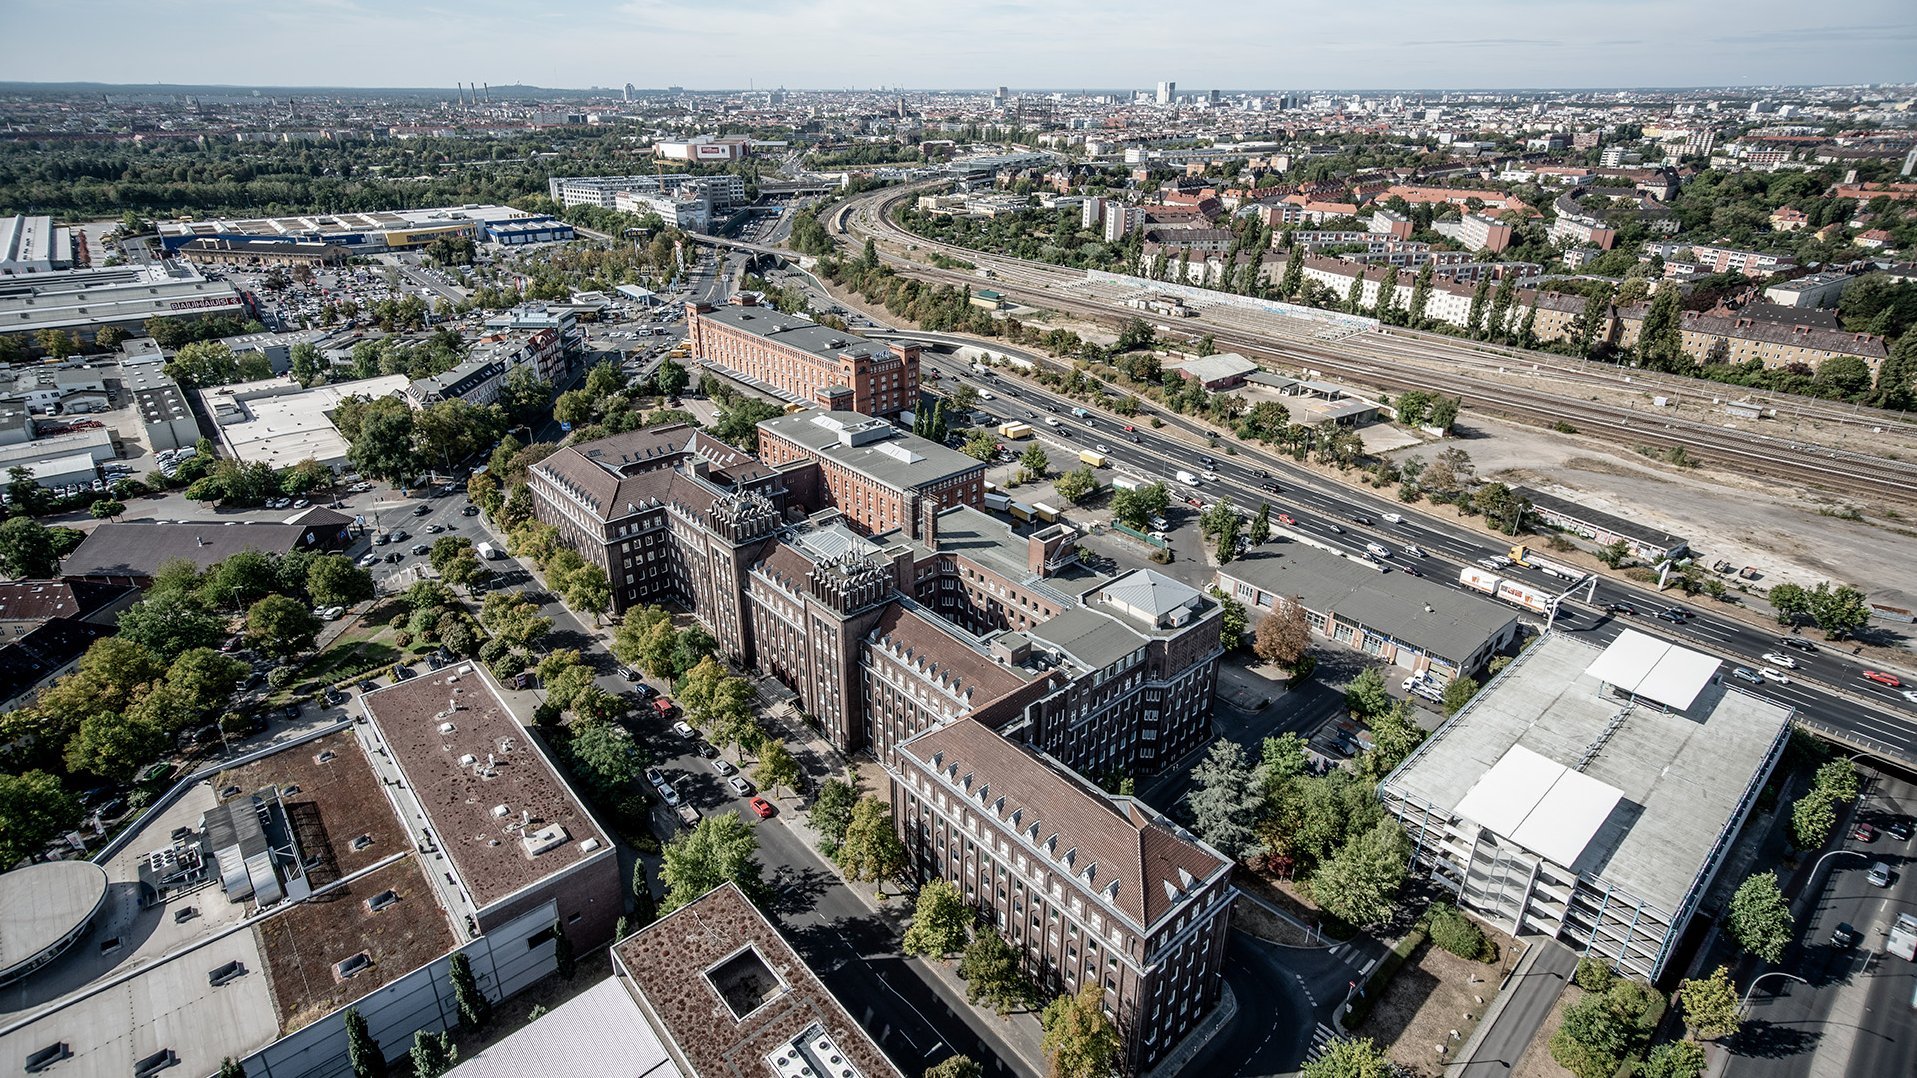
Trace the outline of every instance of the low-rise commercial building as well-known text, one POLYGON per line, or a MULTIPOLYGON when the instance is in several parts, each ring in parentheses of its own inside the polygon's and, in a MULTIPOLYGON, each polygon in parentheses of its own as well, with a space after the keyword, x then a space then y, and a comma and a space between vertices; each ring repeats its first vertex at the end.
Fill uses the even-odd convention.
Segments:
POLYGON ((402 374, 328 384, 307 388, 287 377, 198 390, 204 409, 217 427, 219 439, 229 454, 237 460, 265 463, 279 470, 310 459, 337 471, 346 468, 348 445, 330 417, 347 398, 379 399, 392 396, 406 397, 412 381, 402 374))
MULTIPOLYGON (((560 933, 582 950, 609 942, 623 903, 623 881, 611 841, 506 705, 485 670, 465 662, 364 695, 364 721, 334 725, 169 790, 123 839, 101 849, 92 871, 105 874, 105 902, 94 919, 145 925, 143 932, 116 934, 113 946, 73 948, 37 969, 0 1007, 9 1032, 0 1042, 0 1067, 15 1073, 47 1066, 78 1074, 213 1074, 228 1057, 256 1075, 315 1076, 348 1072, 344 1011, 355 1008, 384 1050, 399 1055, 419 1031, 438 1032, 458 1022, 448 968, 456 952, 466 954, 482 994, 499 1003, 555 971, 560 933)), ((81 923, 91 892, 70 887, 59 921, 81 923)), ((27 911, 10 900, 0 916, 19 918, 27 911)))
POLYGON ((1587 538, 1604 547, 1622 541, 1632 557, 1654 564, 1689 554, 1688 539, 1650 526, 1641 521, 1620 517, 1526 487, 1514 487, 1511 492, 1529 503, 1528 515, 1550 526, 1587 538))
POLYGON ((1414 863, 1471 910, 1514 935, 1544 932, 1635 977, 1655 980, 1666 974, 1678 944, 1790 738, 1790 707, 1729 686, 1718 659, 1626 629, 1607 649, 1553 632, 1529 646, 1380 785, 1380 797, 1412 837, 1414 863))
POLYGON ((608 209, 615 208, 618 194, 624 192, 652 196, 669 196, 688 189, 709 191, 714 205, 727 206, 742 204, 747 201, 744 177, 734 174, 698 175, 682 173, 668 173, 659 175, 602 176, 598 177, 554 177, 549 179, 549 197, 564 206, 592 205, 608 209))
POLYGON ((1473 674, 1516 639, 1517 610, 1422 577, 1396 573, 1297 541, 1258 548, 1218 569, 1215 586, 1246 606, 1255 623, 1284 601, 1301 605, 1313 635, 1443 682, 1473 674))
POLYGON ((253 317, 245 296, 229 282, 206 280, 197 276, 171 277, 162 272, 132 275, 82 270, 0 279, 0 333, 19 337, 31 350, 39 347, 37 334, 50 330, 68 334, 90 343, 101 328, 112 327, 137 335, 145 334, 145 321, 156 316, 188 321, 217 316, 242 320, 253 317))
POLYGON ((74 268, 74 234, 68 227, 54 224, 50 216, 18 214, 0 218, 0 277, 54 272, 74 268))
POLYGON ((731 305, 716 308, 702 303, 688 303, 687 336, 694 361, 788 400, 888 418, 917 406, 920 345, 900 340, 881 344, 759 305, 754 294, 740 293, 731 305))
POLYGON ((426 209, 302 215, 248 219, 228 218, 161 222, 157 228, 162 248, 170 254, 192 248, 203 251, 218 251, 217 240, 238 244, 317 244, 339 248, 351 255, 422 248, 440 238, 463 238, 478 242, 487 238, 487 228, 517 222, 549 222, 551 218, 510 207, 487 205, 468 205, 426 209))
POLYGON ((1766 287, 1763 296, 1770 302, 1793 308, 1824 308, 1835 307, 1844 290, 1857 279, 1853 275, 1837 272, 1824 272, 1809 275, 1766 287))

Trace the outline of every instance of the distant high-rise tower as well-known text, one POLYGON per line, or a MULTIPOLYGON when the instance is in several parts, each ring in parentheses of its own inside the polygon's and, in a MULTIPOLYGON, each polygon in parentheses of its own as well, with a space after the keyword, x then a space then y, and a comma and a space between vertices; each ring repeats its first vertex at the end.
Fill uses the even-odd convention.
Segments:
POLYGON ((1176 92, 1175 81, 1162 81, 1157 84, 1156 100, 1159 105, 1168 105, 1173 102, 1176 92))
POLYGON ((1902 166, 1900 175, 1903 177, 1911 177, 1913 172, 1917 172, 1917 148, 1913 148, 1907 155, 1902 166))
POLYGON ((623 94, 624 101, 628 102, 632 101, 634 95, 635 89, 634 85, 629 82, 624 85, 623 94))
POLYGON ((908 112, 905 98, 902 95, 897 98, 896 106, 897 118, 904 119, 908 117, 908 112))

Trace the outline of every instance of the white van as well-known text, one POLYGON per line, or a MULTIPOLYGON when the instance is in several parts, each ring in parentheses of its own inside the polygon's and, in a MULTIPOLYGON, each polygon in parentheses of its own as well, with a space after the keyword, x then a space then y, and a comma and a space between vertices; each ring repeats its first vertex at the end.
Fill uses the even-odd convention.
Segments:
POLYGON ((476 546, 475 551, 480 558, 491 560, 500 558, 502 555, 500 551, 489 542, 482 542, 476 546))
POLYGON ((1365 548, 1370 554, 1381 559, 1391 557, 1391 551, 1387 548, 1380 544, 1374 542, 1372 543, 1367 543, 1365 548))

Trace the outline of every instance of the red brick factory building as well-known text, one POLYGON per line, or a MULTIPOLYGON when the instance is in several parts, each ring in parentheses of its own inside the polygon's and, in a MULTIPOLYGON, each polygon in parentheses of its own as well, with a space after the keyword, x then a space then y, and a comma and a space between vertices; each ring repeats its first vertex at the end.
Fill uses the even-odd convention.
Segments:
POLYGON ((917 404, 919 345, 907 341, 882 344, 759 305, 755 293, 741 293, 726 307, 688 302, 687 335, 695 362, 792 402, 821 404, 827 408, 891 418, 917 404))

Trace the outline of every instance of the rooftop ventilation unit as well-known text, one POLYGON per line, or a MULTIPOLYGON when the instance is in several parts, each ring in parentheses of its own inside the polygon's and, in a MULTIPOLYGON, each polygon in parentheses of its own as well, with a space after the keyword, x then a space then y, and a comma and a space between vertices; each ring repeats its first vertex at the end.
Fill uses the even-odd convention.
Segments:
POLYGON ((535 831, 529 831, 521 837, 521 844, 528 857, 535 858, 565 843, 569 837, 564 827, 558 824, 550 824, 535 831))

